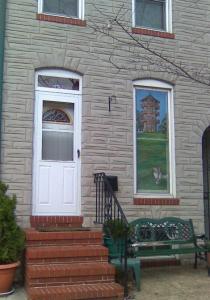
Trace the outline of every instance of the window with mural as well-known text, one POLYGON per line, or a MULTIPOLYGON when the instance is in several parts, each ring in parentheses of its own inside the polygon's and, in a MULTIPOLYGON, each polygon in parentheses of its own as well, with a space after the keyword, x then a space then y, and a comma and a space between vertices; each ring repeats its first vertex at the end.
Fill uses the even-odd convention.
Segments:
POLYGON ((163 193, 170 194, 170 164, 169 147, 170 143, 169 130, 169 90, 162 90, 146 88, 136 88, 136 167, 136 179, 137 193, 163 193))

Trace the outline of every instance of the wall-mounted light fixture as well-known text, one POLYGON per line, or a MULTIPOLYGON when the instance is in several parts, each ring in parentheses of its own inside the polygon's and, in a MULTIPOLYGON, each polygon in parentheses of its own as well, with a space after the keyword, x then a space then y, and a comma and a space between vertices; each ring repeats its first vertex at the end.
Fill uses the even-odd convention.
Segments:
POLYGON ((109 113, 111 110, 111 102, 114 103, 116 103, 116 96, 114 95, 110 96, 109 95, 108 101, 109 99, 109 113))

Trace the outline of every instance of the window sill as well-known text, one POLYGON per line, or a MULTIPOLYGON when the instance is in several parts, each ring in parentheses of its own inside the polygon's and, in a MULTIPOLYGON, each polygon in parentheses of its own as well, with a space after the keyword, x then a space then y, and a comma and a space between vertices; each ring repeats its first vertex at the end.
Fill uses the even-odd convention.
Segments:
POLYGON ((152 36, 161 38, 174 39, 175 39, 175 34, 173 33, 166 32, 162 31, 158 31, 149 29, 134 27, 133 29, 132 27, 132 33, 134 34, 138 34, 152 36))
POLYGON ((42 14, 37 14, 37 20, 44 21, 59 23, 66 24, 74 25, 79 26, 85 27, 86 26, 86 22, 85 20, 77 19, 66 17, 56 16, 44 14, 40 13, 42 14))
POLYGON ((170 205, 180 205, 180 199, 176 198, 153 198, 135 197, 133 200, 133 204, 136 205, 158 205, 165 206, 170 205))

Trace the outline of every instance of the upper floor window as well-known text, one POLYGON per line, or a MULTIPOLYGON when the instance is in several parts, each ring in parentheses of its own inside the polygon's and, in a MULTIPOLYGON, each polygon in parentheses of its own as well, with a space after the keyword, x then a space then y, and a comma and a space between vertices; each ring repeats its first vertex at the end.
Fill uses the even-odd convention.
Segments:
POLYGON ((74 18, 78 18, 82 19, 83 13, 83 0, 39 0, 39 13, 45 13, 47 14, 61 16, 74 18))
POLYGON ((134 26, 146 28, 163 31, 171 31, 171 0, 133 0, 134 2, 134 14, 135 18, 134 22, 134 26))
POLYGON ((172 94, 172 87, 165 83, 154 80, 143 80, 135 82, 135 121, 135 138, 134 142, 135 146, 136 193, 171 195, 175 195, 175 182, 174 149, 173 99, 172 94))

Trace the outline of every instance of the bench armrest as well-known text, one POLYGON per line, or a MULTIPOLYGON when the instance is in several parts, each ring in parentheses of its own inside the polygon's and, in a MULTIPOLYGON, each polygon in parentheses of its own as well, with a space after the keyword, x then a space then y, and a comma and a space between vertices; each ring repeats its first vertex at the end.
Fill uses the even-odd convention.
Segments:
POLYGON ((195 239, 207 240, 206 236, 204 235, 206 234, 202 234, 194 236, 197 238, 195 239))

